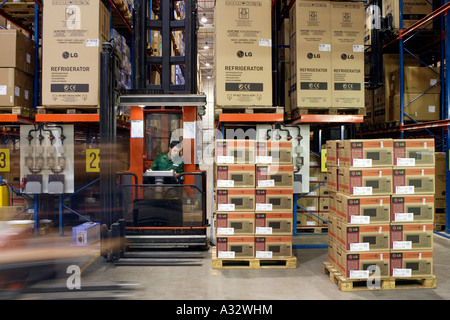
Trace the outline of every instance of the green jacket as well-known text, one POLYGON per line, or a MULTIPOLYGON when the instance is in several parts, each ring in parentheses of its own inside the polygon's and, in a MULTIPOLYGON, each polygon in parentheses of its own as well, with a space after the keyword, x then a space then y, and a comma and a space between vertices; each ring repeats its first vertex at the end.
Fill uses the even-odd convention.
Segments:
POLYGON ((169 159, 168 155, 167 153, 163 153, 158 155, 150 167, 151 170, 158 171, 168 171, 173 170, 178 173, 182 173, 184 169, 184 163, 181 157, 177 157, 173 159, 169 159))

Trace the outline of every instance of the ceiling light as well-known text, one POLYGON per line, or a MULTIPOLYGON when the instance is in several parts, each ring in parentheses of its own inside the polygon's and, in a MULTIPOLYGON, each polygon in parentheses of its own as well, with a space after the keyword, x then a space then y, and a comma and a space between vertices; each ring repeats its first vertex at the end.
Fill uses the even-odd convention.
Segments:
POLYGON ((201 18, 201 22, 206 23, 207 21, 206 15, 207 14, 203 13, 203 17, 201 18))
POLYGON ((208 62, 207 61, 205 65, 207 66, 210 66, 210 63, 208 62))
POLYGON ((211 76, 207 76, 208 79, 211 79, 211 76))
POLYGON ((206 41, 204 48, 205 50, 209 49, 208 43, 206 41))

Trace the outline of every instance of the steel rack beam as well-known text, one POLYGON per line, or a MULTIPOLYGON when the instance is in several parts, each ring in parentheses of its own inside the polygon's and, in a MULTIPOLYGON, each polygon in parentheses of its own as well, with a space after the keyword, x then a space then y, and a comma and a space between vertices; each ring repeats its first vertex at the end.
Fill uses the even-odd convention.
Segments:
POLYGON ((159 106, 157 107, 166 106, 206 106, 207 102, 206 99, 206 95, 200 94, 179 94, 175 95, 169 94, 161 94, 135 95, 132 94, 128 95, 122 95, 119 97, 118 104, 120 106, 159 106))

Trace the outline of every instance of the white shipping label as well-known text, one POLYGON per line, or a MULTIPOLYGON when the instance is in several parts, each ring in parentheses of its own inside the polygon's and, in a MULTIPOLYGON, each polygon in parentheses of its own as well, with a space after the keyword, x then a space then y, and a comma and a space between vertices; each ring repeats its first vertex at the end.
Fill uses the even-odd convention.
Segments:
POLYGON ((438 79, 430 79, 430 86, 432 86, 436 85, 438 81, 436 80, 438 79))
POLYGON ((429 105, 428 108, 428 113, 435 113, 436 111, 436 107, 433 105, 429 105))
POLYGON ((131 120, 131 134, 130 132, 131 138, 144 138, 144 124, 143 120, 131 120))
POLYGON ((317 207, 315 206, 308 206, 307 205, 306 210, 311 211, 317 211, 317 207))
POLYGON ((272 162, 272 156, 256 156, 256 163, 261 164, 271 164, 272 162))
POLYGON ((259 39, 259 46, 270 47, 272 46, 272 42, 271 39, 259 39))
POLYGON ((350 270, 350 278, 355 279, 365 279, 369 278, 369 270, 350 270))
POLYGON ((312 177, 310 176, 309 180, 312 181, 318 181, 318 177, 312 177))
POLYGON ((7 95, 7 86, 3 85, 0 85, 0 95, 7 95))
POLYGON ((319 51, 326 52, 331 52, 331 44, 319 44, 319 51))
POLYGON ((273 252, 271 251, 256 251, 255 256, 257 258, 265 258, 269 259, 273 257, 273 252))
POLYGON ((275 185, 275 183, 273 179, 271 180, 258 180, 258 187, 274 187, 275 185))
POLYGON ((370 224, 370 216, 353 216, 355 215, 351 216, 351 224, 370 224))
POLYGON ((14 92, 15 96, 20 97, 20 87, 16 86, 14 88, 14 92))
POLYGON ((412 222, 413 220, 413 213, 395 213, 395 218, 394 218, 396 222, 412 222))
POLYGON ((233 251, 219 251, 218 254, 218 258, 235 258, 235 252, 233 251))
POLYGON ((391 249, 398 250, 408 250, 412 249, 412 241, 393 241, 393 248, 391 249))
POLYGON ((350 246, 350 251, 368 251, 370 250, 368 241, 363 243, 351 243, 350 246))
POLYGON ((99 47, 99 43, 100 43, 99 39, 86 39, 86 47, 99 47))
POLYGON ((235 205, 234 203, 232 204, 218 204, 218 211, 235 211, 235 205))
POLYGON ((400 166, 415 166, 415 158, 397 158, 397 165, 400 166))
POLYGON ((226 188, 230 187, 230 188, 234 187, 234 180, 217 180, 217 187, 222 188, 226 188))
POLYGON ((264 234, 268 235, 267 234, 271 235, 273 231, 272 232, 272 227, 256 227, 255 233, 258 234, 264 234))
POLYGON ((272 211, 272 204, 270 203, 257 203, 256 206, 256 211, 272 211))
POLYGON ((353 194, 356 195, 372 195, 372 187, 353 187, 353 194))
POLYGON ((27 101, 29 98, 29 91, 28 90, 24 90, 24 96, 27 101))
POLYGON ((313 226, 317 225, 317 222, 315 221, 307 221, 307 224, 305 225, 309 226, 313 226))
POLYGON ((229 164, 233 164, 234 162, 234 157, 232 156, 218 156, 217 158, 217 162, 220 163, 229 164))
POLYGON ((29 65, 31 62, 31 55, 28 53, 26 53, 26 61, 29 65))
POLYGON ((396 186, 396 194, 414 194, 414 186, 396 186))
POLYGON ((217 234, 220 235, 234 235, 234 228, 217 228, 217 234))
POLYGON ((353 52, 364 52, 364 45, 353 45, 353 52))
POLYGON ((406 269, 394 268, 393 271, 393 276, 396 277, 411 277, 412 275, 412 269, 406 269))
POLYGON ((353 166, 356 167, 372 167, 372 159, 353 159, 353 166))

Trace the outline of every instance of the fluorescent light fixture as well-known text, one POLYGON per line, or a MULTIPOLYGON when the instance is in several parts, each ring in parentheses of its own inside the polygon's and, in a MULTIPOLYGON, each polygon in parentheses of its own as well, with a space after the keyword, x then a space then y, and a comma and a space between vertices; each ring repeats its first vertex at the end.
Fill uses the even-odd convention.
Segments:
POLYGON ((207 66, 210 66, 210 63, 208 62, 207 61, 205 65, 207 66))
POLYGON ((203 15, 201 19, 201 22, 206 23, 207 21, 207 19, 205 13, 203 13, 203 15))

